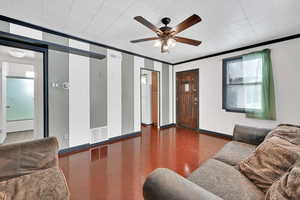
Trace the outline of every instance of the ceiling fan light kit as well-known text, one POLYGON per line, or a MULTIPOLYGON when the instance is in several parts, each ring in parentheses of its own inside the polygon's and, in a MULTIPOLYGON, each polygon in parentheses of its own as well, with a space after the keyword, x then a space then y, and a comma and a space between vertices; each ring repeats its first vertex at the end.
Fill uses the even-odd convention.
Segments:
POLYGON ((170 49, 171 48, 176 46, 176 42, 188 44, 188 45, 199 46, 201 43, 201 41, 189 39, 187 38, 176 36, 177 34, 198 23, 202 20, 201 19, 198 15, 194 14, 173 28, 168 26, 168 25, 171 21, 171 19, 167 17, 163 18, 162 18, 161 22, 165 25, 159 28, 154 25, 141 16, 138 16, 134 17, 134 19, 148 28, 157 34, 157 37, 154 37, 141 39, 130 41, 133 43, 143 42, 148 41, 155 40, 154 45, 156 47, 160 47, 162 53, 168 53, 170 49))
POLYGON ((162 43, 163 42, 159 39, 157 39, 154 44, 154 47, 161 47, 162 43))

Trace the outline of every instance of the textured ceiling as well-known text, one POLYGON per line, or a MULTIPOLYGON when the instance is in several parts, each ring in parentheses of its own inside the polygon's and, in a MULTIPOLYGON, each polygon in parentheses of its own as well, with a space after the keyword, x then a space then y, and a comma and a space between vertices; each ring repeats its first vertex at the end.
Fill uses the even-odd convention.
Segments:
POLYGON ((253 44, 260 42, 294 34, 300 33, 300 1, 298 0, 223 0, 137 0, 0 0, 0 14, 66 33, 136 53, 173 63, 218 52, 253 44), (129 43, 130 40, 155 36, 152 32, 140 24, 133 20, 133 16, 141 15, 156 25, 161 26, 160 19, 166 16, 171 17, 172 21, 170 26, 174 26, 192 14, 198 14, 203 20, 202 22, 185 31, 178 35, 204 41, 199 47, 195 47, 183 44, 179 44, 171 50, 170 54, 161 54, 159 48, 153 47, 153 41, 136 44, 129 43))

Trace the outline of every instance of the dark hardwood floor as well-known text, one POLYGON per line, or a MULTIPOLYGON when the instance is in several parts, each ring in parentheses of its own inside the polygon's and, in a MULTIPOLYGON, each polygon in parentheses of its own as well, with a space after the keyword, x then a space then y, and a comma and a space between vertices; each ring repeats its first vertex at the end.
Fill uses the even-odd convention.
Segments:
POLYGON ((66 177, 71 194, 71 200, 142 200, 142 186, 147 175, 155 169, 161 167, 171 169, 184 176, 187 176, 200 165, 215 154, 229 140, 199 133, 192 130, 181 128, 169 128, 158 131, 150 126, 142 128, 142 136, 128 139, 110 144, 98 146, 85 151, 67 155, 60 157, 60 165, 66 177))

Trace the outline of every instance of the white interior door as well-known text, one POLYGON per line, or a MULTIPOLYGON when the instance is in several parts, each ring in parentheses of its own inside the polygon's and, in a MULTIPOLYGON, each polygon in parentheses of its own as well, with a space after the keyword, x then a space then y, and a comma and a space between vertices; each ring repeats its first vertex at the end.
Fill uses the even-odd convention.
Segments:
POLYGON ((7 67, 7 63, 5 62, 1 62, 0 65, 0 144, 3 143, 6 138, 7 134, 6 129, 6 92, 6 79, 7 67))

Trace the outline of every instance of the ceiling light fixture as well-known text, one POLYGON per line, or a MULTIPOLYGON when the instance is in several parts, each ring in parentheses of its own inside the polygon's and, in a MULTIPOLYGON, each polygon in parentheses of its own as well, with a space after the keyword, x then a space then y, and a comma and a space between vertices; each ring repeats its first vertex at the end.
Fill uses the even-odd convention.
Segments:
POLYGON ((161 47, 162 43, 162 41, 160 40, 156 40, 154 44, 154 47, 161 47))
POLYGON ((25 57, 26 53, 20 50, 10 50, 9 53, 10 55, 17 58, 21 58, 25 57))
POLYGON ((169 38, 167 42, 167 45, 170 47, 175 47, 176 45, 176 40, 172 38, 169 38))
POLYGON ((168 53, 170 48, 175 47, 176 45, 176 40, 173 38, 163 38, 165 39, 156 40, 154 44, 155 47, 159 47, 161 48, 161 52, 164 53, 168 53))
POLYGON ((169 46, 165 43, 163 43, 161 47, 161 52, 164 53, 168 53, 169 51, 169 46))

